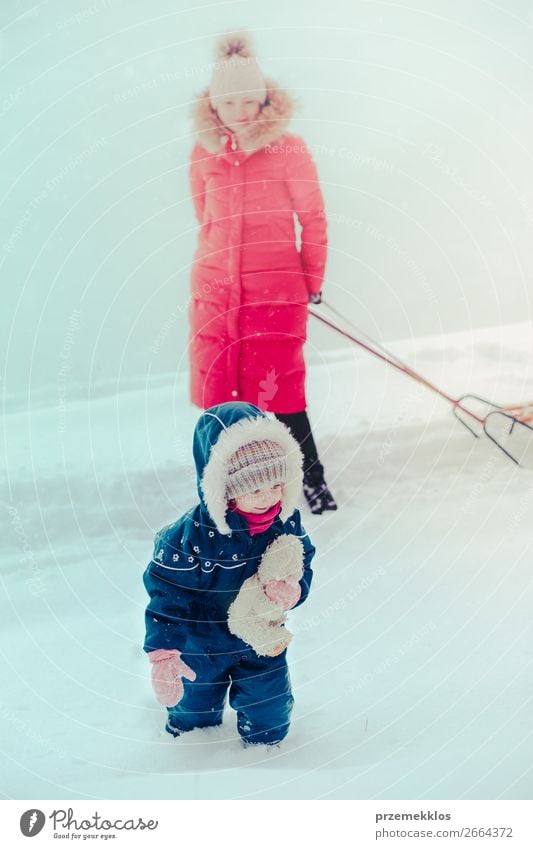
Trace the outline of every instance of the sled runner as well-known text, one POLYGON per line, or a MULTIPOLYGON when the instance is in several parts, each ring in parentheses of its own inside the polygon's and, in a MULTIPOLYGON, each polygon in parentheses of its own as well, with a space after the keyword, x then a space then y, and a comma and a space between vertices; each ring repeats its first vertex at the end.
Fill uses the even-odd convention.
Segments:
POLYGON ((467 393, 456 399, 412 369, 380 344, 358 329, 330 304, 322 300, 323 306, 352 329, 353 333, 344 329, 331 319, 324 316, 310 307, 309 312, 318 320, 362 348, 423 385, 453 405, 453 412, 458 421, 466 427, 474 437, 478 438, 484 434, 508 457, 519 466, 533 469, 533 401, 519 405, 498 405, 478 395, 467 393), (364 335, 367 341, 357 338, 364 335))

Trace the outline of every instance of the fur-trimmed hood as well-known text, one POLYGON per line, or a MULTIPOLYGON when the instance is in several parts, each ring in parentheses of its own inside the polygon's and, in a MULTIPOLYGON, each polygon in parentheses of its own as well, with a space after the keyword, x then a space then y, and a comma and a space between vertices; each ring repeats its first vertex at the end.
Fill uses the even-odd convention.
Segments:
MULTIPOLYGON (((293 98, 273 81, 266 78, 267 93, 266 100, 256 120, 239 133, 239 147, 244 151, 251 153, 277 140, 285 132, 294 112, 295 104, 293 98)), ((228 139, 229 131, 221 121, 210 103, 209 88, 205 88, 194 102, 192 109, 193 130, 196 141, 202 145, 208 153, 223 153, 228 139)))
POLYGON ((226 520, 227 506, 226 492, 227 468, 229 458, 239 447, 254 440, 269 439, 280 444, 286 456, 287 478, 281 503, 280 517, 284 522, 293 514, 301 488, 303 456, 299 445, 285 425, 276 418, 271 418, 252 404, 241 402, 227 402, 210 408, 201 415, 195 429, 193 441, 193 452, 197 473, 199 495, 218 531, 223 534, 229 534, 231 530, 226 520))

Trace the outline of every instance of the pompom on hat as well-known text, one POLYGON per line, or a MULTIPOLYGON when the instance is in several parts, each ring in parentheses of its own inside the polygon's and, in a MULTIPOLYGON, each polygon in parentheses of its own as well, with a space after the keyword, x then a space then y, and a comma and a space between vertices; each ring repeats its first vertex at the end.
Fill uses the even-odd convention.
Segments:
POLYGON ((216 43, 215 61, 209 91, 211 107, 216 108, 217 99, 230 95, 243 94, 258 100, 262 103, 266 100, 267 89, 264 77, 255 57, 249 34, 245 32, 234 32, 223 35, 216 43))
POLYGON ((247 443, 238 448, 229 458, 227 469, 226 490, 226 496, 228 500, 265 488, 287 482, 287 467, 285 455, 281 446, 268 438, 247 443))

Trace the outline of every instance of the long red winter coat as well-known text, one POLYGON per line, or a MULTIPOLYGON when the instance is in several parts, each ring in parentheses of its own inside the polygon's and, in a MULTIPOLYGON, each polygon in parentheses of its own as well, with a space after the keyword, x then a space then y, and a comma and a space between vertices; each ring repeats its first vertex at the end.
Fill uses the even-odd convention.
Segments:
POLYGON ((303 347, 306 336, 308 294, 321 291, 326 257, 326 220, 315 165, 301 137, 284 132, 292 116, 292 102, 289 96, 267 80, 267 102, 256 121, 237 137, 229 133, 210 106, 207 89, 196 101, 193 116, 197 141, 191 154, 190 179, 192 195, 200 227, 199 242, 193 263, 190 311, 190 348, 191 400, 202 409, 230 400, 246 401, 276 413, 294 413, 306 409, 303 347), (301 227, 301 250, 297 250, 295 214, 301 227))

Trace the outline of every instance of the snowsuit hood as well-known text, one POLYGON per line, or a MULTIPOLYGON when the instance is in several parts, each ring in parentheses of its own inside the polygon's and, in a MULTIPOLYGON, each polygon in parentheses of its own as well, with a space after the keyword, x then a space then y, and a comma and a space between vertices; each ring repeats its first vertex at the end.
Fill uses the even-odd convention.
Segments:
POLYGON ((193 453, 197 474, 198 493, 219 533, 230 534, 231 530, 226 520, 228 505, 226 495, 227 470, 229 458, 241 446, 255 440, 269 439, 279 444, 286 456, 287 477, 281 502, 280 518, 285 522, 294 511, 301 488, 303 456, 299 445, 285 425, 277 419, 268 416, 253 404, 241 402, 228 402, 211 407, 200 416, 194 432, 193 443, 193 453))

